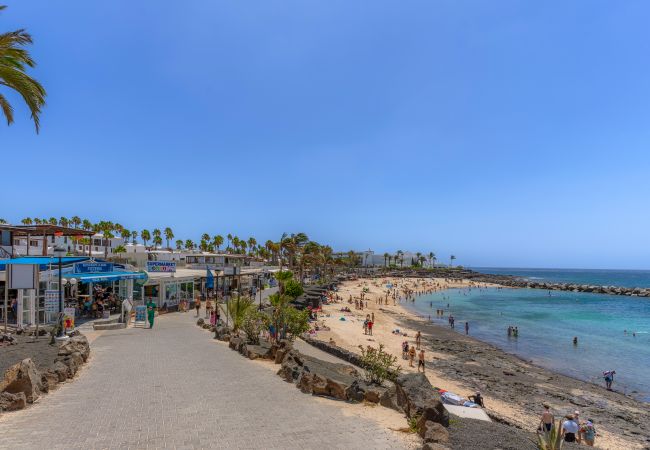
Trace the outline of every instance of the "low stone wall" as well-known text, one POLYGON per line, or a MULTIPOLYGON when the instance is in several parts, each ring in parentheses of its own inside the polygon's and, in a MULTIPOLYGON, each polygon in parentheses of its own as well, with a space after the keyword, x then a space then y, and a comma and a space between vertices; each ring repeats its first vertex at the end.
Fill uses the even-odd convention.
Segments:
POLYGON ((8 368, 0 381, 0 411, 12 411, 24 408, 28 404, 33 403, 41 394, 46 393, 55 388, 58 384, 74 377, 80 368, 88 359, 90 352, 89 344, 85 336, 77 335, 60 344, 56 358, 53 366, 42 373, 38 369, 35 363, 29 358, 23 360, 8 368))

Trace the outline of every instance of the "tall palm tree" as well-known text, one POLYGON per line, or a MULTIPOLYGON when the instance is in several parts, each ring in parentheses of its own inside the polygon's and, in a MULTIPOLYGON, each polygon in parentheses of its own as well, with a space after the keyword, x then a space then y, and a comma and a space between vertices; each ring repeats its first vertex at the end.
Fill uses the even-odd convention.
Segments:
MULTIPOLYGON (((0 33, 0 85, 19 93, 30 110, 37 134, 40 128, 40 116, 42 108, 45 104, 46 91, 40 83, 26 74, 27 67, 35 67, 35 63, 24 46, 34 43, 31 37, 23 28, 15 31, 0 33)), ((14 122, 13 107, 2 93, 0 93, 0 106, 9 126, 14 122)), ((0 5, 0 11, 4 10, 7 6, 0 5)))
POLYGON ((21 223, 24 225, 31 225, 33 222, 31 218, 27 217, 23 219, 22 218, 21 223))
POLYGON ((164 231, 164 235, 167 243, 167 248, 170 249, 171 249, 170 245, 170 241, 174 238, 174 234, 171 228, 170 227, 166 227, 164 231))
POLYGON ((455 257, 457 256, 451 255, 450 258, 450 267, 453 267, 453 261, 458 258, 455 257))
POLYGON ((149 231, 150 230, 144 229, 140 232, 140 236, 143 241, 145 247, 147 246, 147 242, 151 239, 151 235, 149 231))
POLYGON ((232 234, 228 233, 227 236, 227 245, 226 252, 228 253, 230 249, 230 244, 232 240, 232 234))
POLYGON ((131 232, 132 244, 134 244, 135 246, 137 238, 139 233, 135 230, 134 230, 131 232))
POLYGON ((0 224, 7 224, 7 223, 6 219, 2 218, 0 218, 0 224))
POLYGON ((195 245, 193 241, 189 239, 185 241, 185 248, 191 251, 192 250, 193 250, 195 245))
POLYGON ((73 216, 70 220, 74 228, 79 228, 80 224, 82 223, 81 219, 77 216, 73 216))
POLYGON ((38 225, 42 224, 42 220, 39 218, 34 218, 34 220, 33 220, 36 225, 38 225))
POLYGON ((111 228, 107 226, 103 231, 104 238, 105 252, 105 258, 109 257, 108 256, 108 249, 110 241, 110 239, 114 238, 114 236, 112 232, 112 228, 111 228))
POLYGON ((223 245, 224 240, 223 236, 219 235, 215 235, 213 239, 213 245, 215 246, 217 253, 220 251, 220 246, 223 245))
POLYGON ((257 242, 255 238, 253 237, 249 237, 248 241, 248 245, 251 252, 252 254, 253 250, 257 244, 257 242))
POLYGON ((63 227, 68 227, 69 223, 69 220, 65 217, 61 217, 59 220, 59 225, 63 227))
POLYGON ((183 246, 183 241, 179 239, 175 241, 176 247, 177 250, 181 250, 183 246))
POLYGON ((131 231, 125 228, 122 228, 121 232, 120 230, 120 235, 124 240, 125 243, 128 243, 128 241, 131 236, 131 231))
POLYGON ((386 251, 386 253, 384 253, 385 266, 388 266, 387 261, 389 259, 389 255, 386 251))
POLYGON ((87 231, 91 230, 93 226, 91 222, 87 219, 84 219, 82 222, 82 228, 87 231))
POLYGON ((420 261, 421 259, 422 253, 420 252, 416 252, 416 262, 418 263, 422 262, 420 261))
POLYGON ((153 237, 153 241, 154 247, 159 248, 162 246, 162 239, 161 235, 157 235, 153 237))
POLYGON ((430 263, 432 268, 435 267, 435 261, 436 257, 435 253, 431 252, 429 253, 429 257, 430 263))
POLYGON ((207 242, 211 241, 210 240, 210 237, 208 233, 204 233, 201 237, 201 240, 206 242, 206 248, 207 246, 207 242))

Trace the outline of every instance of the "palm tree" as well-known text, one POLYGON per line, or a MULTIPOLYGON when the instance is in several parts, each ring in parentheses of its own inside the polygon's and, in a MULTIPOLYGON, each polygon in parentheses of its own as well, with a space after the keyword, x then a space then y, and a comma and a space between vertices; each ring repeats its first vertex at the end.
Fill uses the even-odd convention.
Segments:
POLYGON ((51 217, 48 221, 45 222, 49 222, 50 225, 55 225, 55 227, 58 223, 58 221, 55 217, 51 217))
POLYGON ((153 237, 153 241, 154 247, 159 248, 161 247, 162 243, 162 237, 159 235, 157 235, 153 237))
POLYGON ((435 261, 436 257, 435 253, 431 252, 429 253, 429 257, 430 263, 432 268, 435 267, 435 261))
POLYGON ((36 225, 40 225, 42 222, 43 221, 39 218, 34 218, 34 222, 36 225))
POLYGON ((416 262, 420 262, 422 254, 420 253, 422 252, 416 252, 416 262))
POLYGON ((181 240, 177 240, 175 241, 176 247, 177 250, 181 250, 183 246, 183 241, 181 240))
POLYGON ((248 245, 251 252, 252 254, 253 250, 257 244, 257 242, 255 238, 253 237, 249 237, 248 241, 248 245))
POLYGON ((131 231, 125 228, 122 228, 121 232, 120 230, 120 235, 124 240, 125 243, 128 243, 128 239, 131 237, 131 231))
POLYGON ((388 253, 386 253, 388 252, 384 253, 385 266, 389 265, 387 263, 387 261, 389 258, 390 257, 388 253))
POLYGON ((210 237, 208 233, 204 233, 201 237, 201 240, 206 242, 206 248, 207 246, 207 242, 211 241, 210 240, 210 237))
POLYGON ((226 251, 229 252, 230 248, 230 244, 232 240, 232 234, 228 233, 227 236, 228 244, 227 242, 227 247, 226 251))
POLYGON ((108 256, 108 248, 110 243, 110 239, 114 238, 114 236, 110 227, 106 226, 106 227, 103 231, 105 250, 105 258, 109 257, 108 256))
POLYGON ((33 222, 31 218, 28 217, 23 219, 22 218, 21 223, 24 225, 31 225, 33 222))
POLYGON ((455 257, 457 256, 451 255, 450 258, 450 267, 453 267, 453 261, 458 258, 455 257))
POLYGON ((132 244, 136 245, 136 240, 138 236, 138 232, 134 230, 131 232, 132 244))
POLYGON ((5 224, 7 223, 6 219, 2 218, 0 218, 0 224, 5 224))
MULTIPOLYGON (((155 228, 152 233, 153 237, 161 237, 162 235, 161 230, 157 228, 155 228)), ((162 238, 161 241, 162 243, 162 238)))
POLYGON ((174 238, 174 235, 172 230, 170 227, 166 227, 164 231, 164 235, 167 242, 167 248, 170 249, 171 249, 170 245, 170 241, 174 238))
POLYGON ((193 249, 195 245, 193 241, 189 239, 185 241, 185 248, 191 251, 193 249))
MULTIPOLYGON (((15 31, 0 34, 0 86, 4 86, 19 93, 30 110, 37 134, 39 132, 41 110, 45 103, 46 92, 40 83, 26 74, 27 67, 35 67, 35 63, 24 46, 34 43, 31 37, 23 28, 15 31)), ((13 108, 4 95, 0 94, 0 106, 9 126, 14 122, 13 108)), ((4 10, 7 6, 0 5, 0 11, 4 10)))
POLYGON ((78 216, 73 216, 70 220, 74 228, 79 228, 80 225, 82 221, 81 220, 78 216))
POLYGON ((151 235, 148 229, 143 229, 140 234, 141 239, 142 239, 145 246, 146 248, 147 242, 151 239, 151 235))
POLYGON ((118 254, 118 255, 126 253, 126 248, 122 245, 120 245, 113 249, 113 254, 118 254))
POLYGON ((87 231, 91 230, 93 226, 91 222, 87 219, 84 219, 82 222, 82 228, 87 231))
POLYGON ((220 246, 223 244, 224 240, 223 236, 219 235, 215 235, 213 239, 213 244, 216 248, 217 254, 220 250, 220 246))
POLYGON ((403 267, 403 256, 404 252, 402 250, 398 250, 397 253, 395 261, 397 263, 398 259, 400 262, 400 267, 403 267))

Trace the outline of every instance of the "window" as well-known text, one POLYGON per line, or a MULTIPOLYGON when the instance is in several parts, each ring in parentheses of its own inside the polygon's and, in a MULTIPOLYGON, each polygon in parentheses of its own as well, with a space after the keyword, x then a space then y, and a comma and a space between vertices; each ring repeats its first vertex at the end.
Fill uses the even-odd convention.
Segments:
POLYGON ((30 245, 32 247, 38 247, 39 243, 39 241, 35 240, 30 240, 29 246, 30 245))

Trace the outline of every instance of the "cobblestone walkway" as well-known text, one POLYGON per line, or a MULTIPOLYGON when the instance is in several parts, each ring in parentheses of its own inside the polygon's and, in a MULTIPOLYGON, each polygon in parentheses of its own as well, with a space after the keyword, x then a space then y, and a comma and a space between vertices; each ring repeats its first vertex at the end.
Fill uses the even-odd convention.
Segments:
POLYGON ((75 380, 42 397, 38 403, 28 409, 0 416, 0 449, 152 449, 157 448, 184 449, 274 449, 299 448, 303 449, 402 448, 405 443, 392 432, 367 419, 344 416, 335 404, 315 400, 282 380, 260 364, 253 363, 212 340, 209 334, 194 325, 193 313, 176 314, 161 317, 153 330, 132 329, 105 332, 92 342, 90 362, 75 380))

